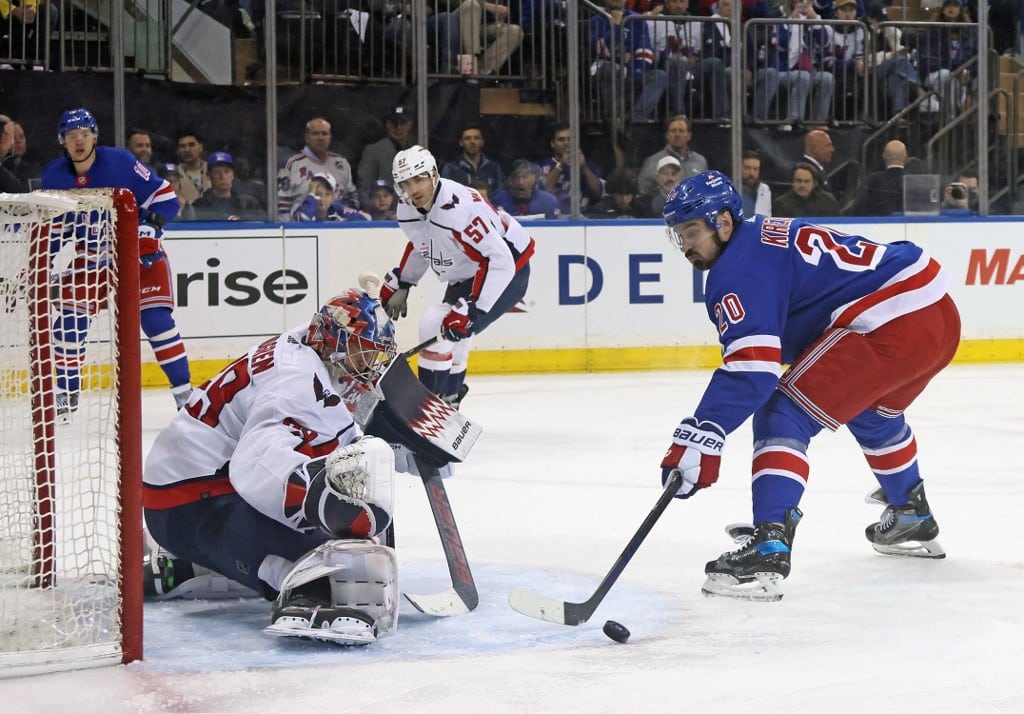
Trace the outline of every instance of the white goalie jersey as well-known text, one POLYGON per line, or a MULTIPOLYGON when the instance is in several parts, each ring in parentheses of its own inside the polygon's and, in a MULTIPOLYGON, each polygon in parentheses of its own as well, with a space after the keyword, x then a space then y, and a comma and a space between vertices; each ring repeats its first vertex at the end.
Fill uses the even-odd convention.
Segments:
POLYGON ((298 530, 303 526, 303 500, 307 483, 296 483, 296 470, 312 459, 330 454, 360 436, 339 386, 316 353, 300 342, 306 325, 262 342, 193 392, 186 406, 156 439, 144 468, 144 507, 169 508, 204 498, 236 492, 264 515, 298 530))
POLYGON ((520 267, 528 261, 533 251, 533 238, 515 219, 491 206, 476 190, 442 177, 431 209, 425 214, 413 206, 402 202, 398 208, 398 221, 410 240, 399 269, 402 282, 416 285, 430 267, 444 283, 453 283, 469 280, 475 281, 473 294, 477 307, 484 311, 490 310, 520 267))

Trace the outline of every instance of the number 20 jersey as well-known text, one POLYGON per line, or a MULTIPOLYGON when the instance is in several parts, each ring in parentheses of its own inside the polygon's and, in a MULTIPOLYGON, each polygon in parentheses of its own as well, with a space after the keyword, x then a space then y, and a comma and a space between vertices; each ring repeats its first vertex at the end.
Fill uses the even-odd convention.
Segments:
POLYGON ((919 246, 905 241, 883 244, 800 219, 757 216, 738 224, 724 251, 708 272, 704 299, 709 317, 717 327, 723 358, 694 414, 699 419, 711 419, 730 433, 767 400, 779 380, 782 364, 792 364, 815 340, 831 328, 845 328, 857 333, 868 333, 891 320, 937 302, 947 294, 951 279, 919 246))
POLYGON ((510 282, 517 271, 529 261, 534 249, 533 239, 518 222, 503 211, 498 211, 475 190, 447 179, 439 179, 432 207, 425 213, 404 202, 399 204, 397 217, 409 241, 400 265, 401 281, 416 285, 429 268, 448 284, 474 280, 472 295, 479 310, 489 311, 510 282))

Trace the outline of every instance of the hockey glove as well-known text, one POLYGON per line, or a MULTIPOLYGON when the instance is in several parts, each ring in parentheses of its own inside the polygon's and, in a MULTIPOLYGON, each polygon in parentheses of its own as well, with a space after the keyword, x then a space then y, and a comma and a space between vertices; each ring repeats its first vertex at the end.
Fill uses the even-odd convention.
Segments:
POLYGON ((443 319, 441 326, 441 336, 446 340, 454 342, 471 337, 474 333, 474 324, 479 316, 479 312, 473 302, 469 302, 461 298, 443 319))
POLYGON ((407 303, 409 288, 403 287, 399 277, 399 269, 395 268, 385 274, 384 282, 380 289, 380 299, 385 311, 391 319, 396 320, 407 315, 408 310, 407 303))
POLYGON ((308 482, 303 508, 306 521, 334 538, 368 538, 381 533, 390 524, 393 500, 394 455, 388 443, 374 437, 363 438, 324 457, 313 459, 302 467, 308 482))
POLYGON ((684 418, 674 432, 673 441, 661 463, 663 487, 668 482, 673 471, 677 470, 681 472, 683 480, 676 494, 677 498, 689 498, 698 490, 710 486, 716 482, 719 475, 720 461, 725 435, 720 426, 710 421, 698 421, 693 417, 684 418))
POLYGON ((158 235, 158 228, 150 224, 140 223, 138 227, 139 249, 140 256, 150 255, 161 251, 160 241, 158 235))

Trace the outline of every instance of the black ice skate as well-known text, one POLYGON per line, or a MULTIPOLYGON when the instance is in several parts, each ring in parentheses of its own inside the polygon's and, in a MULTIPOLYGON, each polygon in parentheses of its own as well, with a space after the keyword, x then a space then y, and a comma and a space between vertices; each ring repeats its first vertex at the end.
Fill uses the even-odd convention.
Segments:
POLYGON ((260 596, 257 592, 218 573, 180 558, 158 547, 154 555, 148 543, 144 546, 143 565, 143 593, 146 600, 160 601, 178 599, 234 599, 260 596))
POLYGON ((441 399, 451 405, 457 410, 459 409, 462 402, 469 390, 467 385, 463 384, 458 391, 457 394, 444 395, 441 399))
POLYGON ((355 646, 372 644, 377 638, 377 628, 370 616, 359 610, 341 606, 333 606, 330 580, 325 577, 305 584, 278 598, 272 610, 272 624, 264 629, 265 633, 281 637, 296 637, 304 639, 328 641, 343 646, 355 646))
POLYGON ((782 599, 781 581, 789 575, 791 550, 795 529, 803 514, 795 507, 786 512, 785 524, 763 523, 754 526, 752 534, 746 535, 740 548, 723 554, 717 560, 707 563, 705 570, 708 577, 702 588, 703 594, 762 601, 776 601, 782 599))
POLYGON ((70 423, 72 414, 78 410, 79 406, 79 396, 78 392, 57 392, 54 400, 57 418, 60 423, 70 423))
POLYGON ((867 526, 865 535, 876 551, 883 554, 940 559, 945 557, 945 551, 935 539, 939 532, 939 528, 930 510, 924 491, 923 482, 919 482, 908 494, 909 503, 902 506, 887 505, 878 522, 867 526))

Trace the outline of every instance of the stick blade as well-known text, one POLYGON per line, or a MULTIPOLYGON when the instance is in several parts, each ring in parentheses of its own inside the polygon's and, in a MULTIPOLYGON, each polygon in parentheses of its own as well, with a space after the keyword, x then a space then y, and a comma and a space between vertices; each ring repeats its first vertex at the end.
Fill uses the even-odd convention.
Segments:
POLYGON ((518 613, 537 619, 559 624, 575 626, 587 621, 585 617, 581 619, 575 611, 572 604, 543 595, 529 588, 519 587, 510 592, 508 600, 510 605, 518 613))
POLYGON ((406 598, 419 612, 436 617, 449 617, 467 614, 475 607, 475 602, 471 608, 462 599, 455 590, 451 590, 442 593, 423 595, 405 593, 406 598))

